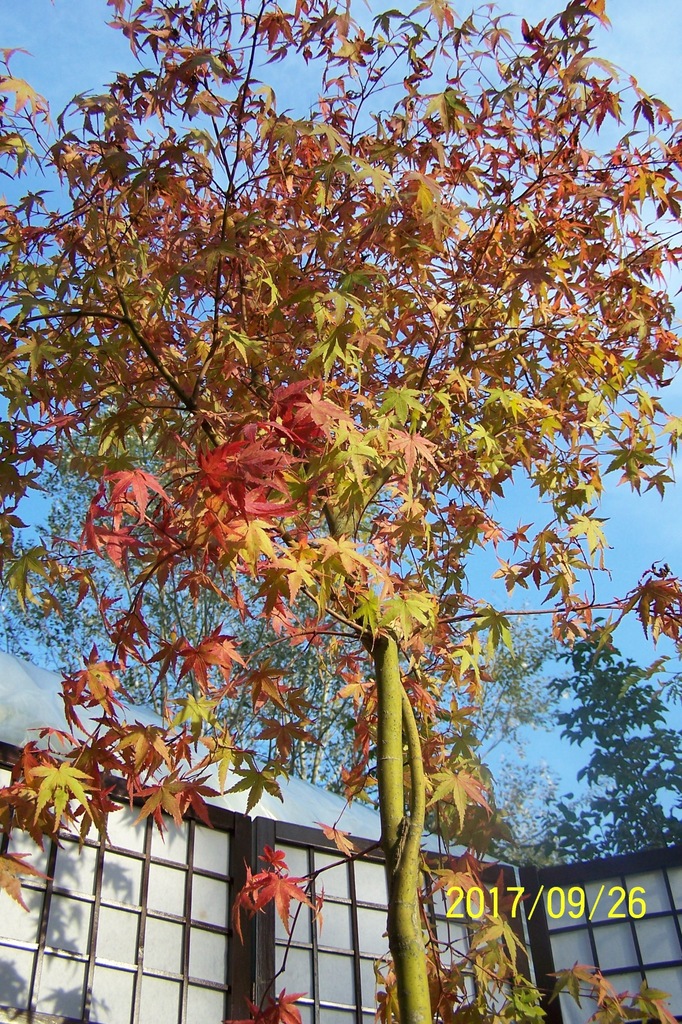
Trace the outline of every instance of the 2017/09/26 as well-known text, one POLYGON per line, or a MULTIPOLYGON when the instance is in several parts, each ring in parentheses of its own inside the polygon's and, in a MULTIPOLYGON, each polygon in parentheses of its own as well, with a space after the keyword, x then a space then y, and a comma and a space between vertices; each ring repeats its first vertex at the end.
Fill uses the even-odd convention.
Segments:
MULTIPOLYGON (((459 886, 451 886, 447 891, 447 898, 453 897, 446 915, 448 919, 467 920, 479 920, 486 914, 486 902, 490 907, 489 914, 494 918, 499 917, 500 891, 496 886, 486 890, 476 885, 466 890, 459 886)), ((548 916, 555 921, 566 914, 575 920, 585 916, 587 908, 587 894, 581 886, 570 887, 566 892, 561 887, 553 886, 548 889, 546 895, 546 908, 548 916)), ((643 887, 635 886, 628 892, 623 886, 616 885, 609 887, 608 896, 613 902, 606 915, 609 919, 642 918, 646 914, 645 891, 643 887)), ((524 887, 510 886, 502 893, 514 896, 509 915, 512 919, 516 917, 521 900, 528 896, 524 887)), ((605 882, 600 888, 586 917, 591 921, 606 888, 605 882)), ((529 921, 532 917, 544 891, 544 884, 538 891, 527 915, 529 921)))

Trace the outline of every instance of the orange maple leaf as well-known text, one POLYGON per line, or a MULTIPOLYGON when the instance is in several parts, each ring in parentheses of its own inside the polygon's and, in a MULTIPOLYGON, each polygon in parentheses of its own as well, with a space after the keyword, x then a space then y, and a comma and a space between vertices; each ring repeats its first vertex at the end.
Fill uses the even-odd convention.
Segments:
POLYGON ((30 910, 22 898, 20 876, 36 876, 42 878, 48 877, 26 862, 24 858, 28 857, 28 854, 5 854, 0 856, 0 889, 4 889, 10 897, 14 899, 26 912, 30 910))
POLYGON ((340 852, 346 856, 350 856, 358 850, 349 839, 350 833, 339 829, 335 826, 330 826, 316 821, 315 824, 319 826, 327 838, 335 843, 340 852))

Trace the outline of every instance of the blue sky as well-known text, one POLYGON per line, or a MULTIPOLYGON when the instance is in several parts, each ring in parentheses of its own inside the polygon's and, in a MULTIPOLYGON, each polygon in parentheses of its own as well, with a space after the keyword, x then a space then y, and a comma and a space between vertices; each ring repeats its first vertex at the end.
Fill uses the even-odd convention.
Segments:
MULTIPOLYGON (((87 90, 96 91, 114 76, 115 70, 134 66, 125 38, 105 25, 111 14, 104 0, 23 0, 19 3, 0 4, 0 40, 3 47, 25 48, 32 55, 16 54, 12 66, 15 74, 25 78, 49 100, 53 113, 57 114, 74 94, 87 90)), ((682 116, 682 90, 679 73, 679 56, 682 39, 682 3, 678 0, 613 0, 607 7, 613 29, 597 31, 599 54, 633 74, 645 89, 668 102, 678 116, 682 116)), ((682 576, 682 493, 679 486, 671 489, 663 501, 653 494, 639 497, 611 483, 600 514, 608 518, 607 535, 613 548, 608 557, 613 581, 603 581, 599 591, 601 599, 626 592, 655 560, 666 561, 677 576, 682 576)), ((643 637, 640 626, 633 621, 622 628, 617 638, 623 652, 644 664, 659 654, 643 637)), ((515 10, 531 22, 550 16, 560 8, 559 0, 511 0, 500 9, 515 10)), ((520 488, 510 499, 505 517, 507 522, 529 522, 538 512, 530 495, 520 488)), ((482 558, 475 567, 484 596, 500 596, 484 580, 496 567, 493 559, 482 558)), ((669 410, 682 415, 682 380, 677 380, 663 397, 669 410)), ((398 4, 373 2, 372 10, 398 4)), ((34 505, 28 517, 40 514, 40 505, 34 505)), ((472 4, 456 4, 463 14, 472 4)), ((548 752, 555 747, 556 737, 547 742, 548 752)), ((663 645, 663 653, 672 653, 672 647, 663 645)), ((682 477, 682 458, 678 475, 682 477)))

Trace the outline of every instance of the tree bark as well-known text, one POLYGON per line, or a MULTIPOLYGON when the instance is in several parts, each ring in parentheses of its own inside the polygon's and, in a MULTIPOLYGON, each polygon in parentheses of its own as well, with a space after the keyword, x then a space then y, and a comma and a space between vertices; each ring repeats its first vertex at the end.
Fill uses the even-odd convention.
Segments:
POLYGON ((425 950, 418 898, 421 838, 424 824, 425 798, 423 767, 418 733, 411 706, 402 685, 397 640, 384 636, 376 639, 372 651, 374 661, 378 698, 377 760, 379 799, 382 830, 382 847, 385 855, 388 891, 388 939, 396 975, 401 1024, 431 1024, 432 1019, 425 950), (406 812, 404 758, 403 746, 406 742, 410 779, 410 809, 406 812))

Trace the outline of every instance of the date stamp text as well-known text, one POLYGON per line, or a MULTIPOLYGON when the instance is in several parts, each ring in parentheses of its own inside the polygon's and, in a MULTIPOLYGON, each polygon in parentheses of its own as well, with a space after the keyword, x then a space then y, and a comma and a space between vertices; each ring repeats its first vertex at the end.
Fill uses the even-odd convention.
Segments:
POLYGON ((572 886, 567 889, 557 886, 547 887, 542 885, 535 895, 518 886, 511 886, 501 892, 495 886, 485 890, 478 885, 468 889, 458 886, 451 886, 447 891, 447 898, 451 901, 446 914, 447 918, 459 920, 479 920, 487 913, 494 918, 499 917, 502 897, 505 902, 505 910, 512 919, 520 915, 520 906, 523 900, 527 919, 531 920, 540 902, 544 898, 545 911, 552 920, 558 920, 567 916, 575 921, 584 917, 591 921, 600 904, 608 919, 642 919, 646 915, 645 889, 637 885, 628 891, 623 886, 613 885, 609 887, 604 883, 589 902, 585 889, 579 886, 572 886))

